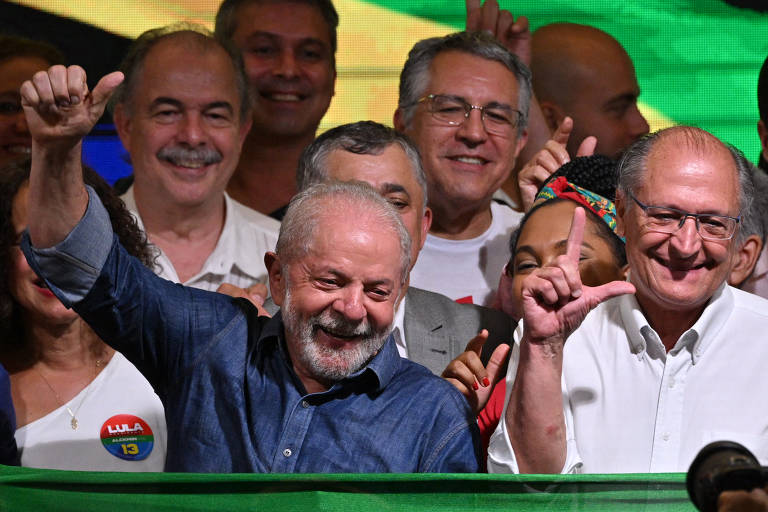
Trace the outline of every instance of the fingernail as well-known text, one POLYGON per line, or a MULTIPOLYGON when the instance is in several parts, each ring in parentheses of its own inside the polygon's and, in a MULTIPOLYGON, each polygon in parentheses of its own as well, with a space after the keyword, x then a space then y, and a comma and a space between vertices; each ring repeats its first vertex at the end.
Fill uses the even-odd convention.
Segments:
POLYGON ((72 96, 71 99, 71 103, 72 105, 76 105, 80 103, 80 98, 77 96, 72 96))
POLYGON ((485 377, 482 382, 483 382, 484 387, 488 387, 490 384, 489 378, 485 377))
POLYGON ((573 298, 577 298, 581 296, 582 292, 582 290, 581 289, 577 289, 572 292, 572 296, 573 298))
POLYGON ((70 106, 70 102, 65 100, 61 100, 63 101, 59 101, 58 104, 61 107, 68 107, 70 106))
POLYGON ((473 382, 473 388, 474 390, 478 390, 479 388, 479 386, 477 382, 473 382))

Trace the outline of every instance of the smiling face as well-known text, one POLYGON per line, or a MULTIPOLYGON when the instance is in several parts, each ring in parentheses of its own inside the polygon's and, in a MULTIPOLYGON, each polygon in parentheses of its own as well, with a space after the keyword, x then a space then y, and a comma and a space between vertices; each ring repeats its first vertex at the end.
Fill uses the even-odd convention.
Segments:
POLYGON ((285 311, 284 316, 287 346, 297 373, 327 383, 338 380, 358 370, 374 356, 386 339, 391 329, 394 305, 400 291, 401 266, 399 238, 392 228, 366 214, 364 210, 353 207, 341 214, 338 210, 323 214, 317 221, 309 252, 290 261, 268 265, 270 270, 270 284, 275 302, 285 311))
POLYGON ((31 149, 31 139, 22 107, 19 90, 23 82, 31 78, 38 71, 47 69, 50 65, 46 60, 36 57, 14 57, 0 62, 0 167, 12 161, 29 156, 31 149))
MULTIPOLYGON (((563 200, 546 204, 532 212, 526 220, 518 239, 516 250, 512 260, 512 267, 507 269, 512 273, 511 283, 508 281, 502 300, 502 309, 516 319, 522 318, 522 282, 533 270, 552 264, 556 258, 565 254, 566 246, 574 211, 578 204, 569 200, 563 200)), ((614 280, 623 280, 623 269, 618 261, 610 244, 600 233, 599 219, 588 211, 579 263, 579 271, 583 285, 598 286, 614 280)))
POLYGON ((239 158, 240 149, 249 125, 240 122, 240 106, 233 65, 222 48, 210 47, 202 50, 193 43, 170 39, 156 43, 146 57, 129 104, 118 105, 115 114, 116 126, 124 145, 130 154, 135 173, 136 197, 152 198, 155 203, 170 202, 177 205, 196 206, 206 202, 219 200, 239 158))
MULTIPOLYGON (((617 200, 618 221, 627 239, 627 255, 631 269, 630 279, 637 289, 637 300, 651 318, 656 310, 691 312, 702 310, 715 291, 727 278, 733 265, 736 245, 733 240, 712 241, 702 239, 697 232, 694 219, 687 218, 682 228, 674 234, 652 232, 645 227, 643 210, 630 199, 621 195, 617 200)), ((646 171, 639 187, 632 193, 645 205, 666 206, 692 213, 710 213, 735 217, 739 215, 739 188, 733 159, 726 148, 711 143, 704 149, 693 149, 681 143, 677 136, 668 136, 655 143, 647 158, 646 171)))
POLYGON ((321 119, 327 110, 334 92, 334 85, 336 74, 329 28, 320 11, 314 6, 299 2, 282 3, 265 1, 246 4, 238 8, 238 23, 232 38, 234 44, 241 49, 254 98, 253 126, 254 132, 260 135, 287 137, 313 136, 321 119))
POLYGON ((375 189, 396 209, 411 238, 411 263, 415 264, 420 250, 424 244, 431 219, 431 211, 424 208, 424 200, 422 190, 412 171, 412 165, 406 154, 398 144, 392 144, 379 154, 357 154, 341 149, 333 150, 326 156, 325 166, 328 170, 328 177, 341 181, 362 181, 368 183, 375 189))
MULTIPOLYGON (((9 274, 9 290, 13 298, 21 309, 25 322, 40 325, 63 325, 68 324, 76 320, 78 316, 74 311, 65 307, 42 282, 28 264, 19 246, 11 248, 11 270, 9 274)), ((12 219, 15 232, 19 238, 27 225, 28 213, 28 184, 24 183, 12 201, 12 219)))
MULTIPOLYGON (((459 126, 448 125, 435 119, 423 102, 416 106, 410 125, 405 125, 401 111, 396 116, 396 127, 407 134, 420 150, 427 177, 429 192, 429 204, 441 210, 464 206, 468 209, 487 209, 493 194, 507 178, 513 167, 518 153, 525 143, 526 136, 519 137, 516 128, 507 135, 489 134, 484 128, 479 111, 473 110, 467 120, 459 126)), ((429 67, 429 80, 424 94, 437 94, 457 96, 474 105, 502 104, 514 109, 518 108, 518 84, 514 74, 502 64, 462 52, 446 51, 436 56, 429 67)))

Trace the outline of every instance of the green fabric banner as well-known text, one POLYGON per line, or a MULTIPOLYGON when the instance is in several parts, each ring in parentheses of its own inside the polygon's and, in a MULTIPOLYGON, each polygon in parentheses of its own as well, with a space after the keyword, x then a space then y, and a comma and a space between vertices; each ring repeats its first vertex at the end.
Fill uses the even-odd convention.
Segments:
POLYGON ((108 510, 112 512, 196 511, 225 510, 229 512, 262 510, 385 511, 528 511, 532 510, 583 511, 695 511, 688 498, 683 474, 605 475, 473 475, 453 474, 297 475, 134 473, 107 473, 43 470, 0 466, 0 511, 19 510, 73 512, 108 510))

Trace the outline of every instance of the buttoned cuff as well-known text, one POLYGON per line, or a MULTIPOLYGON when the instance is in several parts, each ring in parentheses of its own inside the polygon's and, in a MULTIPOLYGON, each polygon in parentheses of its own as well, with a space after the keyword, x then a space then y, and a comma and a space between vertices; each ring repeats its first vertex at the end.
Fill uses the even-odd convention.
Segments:
POLYGON ((31 267, 65 306, 71 307, 86 296, 98 277, 112 247, 113 231, 108 213, 95 192, 90 186, 86 186, 89 196, 88 206, 83 217, 62 242, 50 248, 36 248, 32 246, 26 229, 22 237, 21 247, 31 267))

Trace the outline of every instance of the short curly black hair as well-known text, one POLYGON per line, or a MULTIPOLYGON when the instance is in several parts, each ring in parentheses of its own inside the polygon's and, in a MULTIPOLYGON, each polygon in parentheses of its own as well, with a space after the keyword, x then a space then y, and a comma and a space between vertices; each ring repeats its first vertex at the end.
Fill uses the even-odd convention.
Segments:
POLYGON ((577 157, 563 165, 549 177, 542 187, 558 177, 563 176, 571 183, 602 196, 615 202, 617 183, 617 162, 603 155, 594 155, 584 157, 577 157))
MULTIPOLYGON (((18 244, 18 235, 13 224, 12 211, 13 201, 20 189, 28 182, 30 171, 30 159, 5 165, 0 172, 0 332, 3 332, 3 340, 0 344, 0 352, 23 345, 23 327, 18 306, 9 289, 9 283, 13 266, 11 262, 14 246, 18 244)), ((146 236, 137 224, 135 219, 109 185, 97 172, 85 166, 83 172, 84 181, 93 188, 101 200, 110 216, 113 229, 128 252, 138 258, 150 269, 155 266, 156 252, 147 242, 146 236)))

